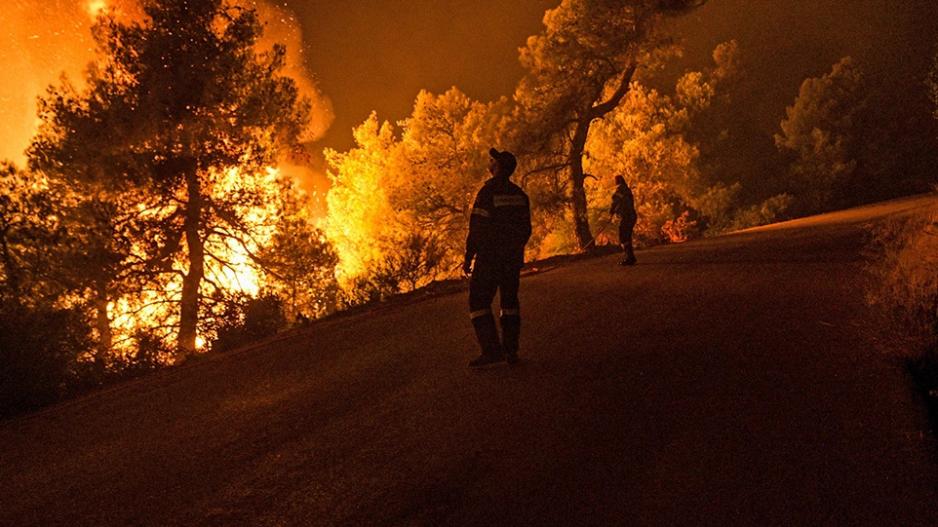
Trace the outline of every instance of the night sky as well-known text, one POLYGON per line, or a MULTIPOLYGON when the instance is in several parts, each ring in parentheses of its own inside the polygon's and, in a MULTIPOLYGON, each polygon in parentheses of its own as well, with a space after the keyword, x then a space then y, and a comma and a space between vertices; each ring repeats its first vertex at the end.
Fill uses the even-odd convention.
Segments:
MULTIPOLYGON (((527 36, 539 31, 544 10, 557 4, 557 0, 519 0, 511 2, 496 0, 375 0, 340 3, 322 0, 290 0, 283 3, 295 12, 302 25, 309 69, 315 74, 324 93, 333 101, 336 120, 320 145, 346 148, 352 145, 351 128, 362 122, 373 109, 383 119, 395 121, 408 115, 417 93, 422 87, 438 93, 454 85, 476 98, 487 100, 510 94, 522 73, 517 61, 517 51, 527 36)), ((707 6, 677 22, 677 34, 687 42, 687 57, 670 68, 672 76, 685 69, 703 67, 716 43, 737 38, 753 82, 754 114, 767 133, 777 126, 805 77, 825 74, 838 59, 849 54, 866 63, 874 76, 923 71, 935 43, 938 2, 931 0, 789 0, 783 1, 711 0, 707 6)))
POLYGON ((333 102, 337 118, 322 144, 343 148, 352 146, 351 130, 375 109, 381 119, 398 120, 410 113, 416 93, 423 88, 440 93, 455 85, 473 97, 487 100, 511 93, 522 72, 517 60, 517 50, 528 36, 539 31, 544 11, 556 4, 556 0, 523 0, 508 2, 497 0, 464 1, 452 0, 415 0, 339 2, 316 0, 292 0, 286 3, 297 15, 303 27, 309 69, 316 75, 322 90, 333 102))
MULTIPOLYGON (((439 93, 455 85, 476 99, 489 100, 511 93, 522 73, 516 57, 527 36, 539 32, 544 11, 560 0, 347 0, 255 0, 268 24, 268 40, 286 42, 291 49, 303 48, 306 65, 333 106, 335 120, 323 139, 309 147, 315 155, 323 145, 345 150, 352 146, 352 128, 362 122, 373 109, 381 119, 396 121, 407 116, 420 88, 439 93)), ((805 78, 825 74, 842 56, 851 55, 875 78, 897 80, 898 90, 922 94, 921 80, 938 41, 938 0, 711 0, 706 6, 675 22, 675 34, 686 43, 686 57, 672 64, 664 76, 642 80, 664 88, 682 71, 705 67, 715 44, 737 38, 750 85, 743 102, 761 134, 768 142, 805 78)), ((0 11, 0 65, 8 74, 0 79, 0 156, 23 163, 22 152, 35 128, 35 98, 64 71, 73 79, 80 77, 85 64, 92 59, 88 0, 15 0, 0 11)), ((319 112, 313 127, 318 134, 330 122, 329 112, 319 112)), ((128 7, 136 0, 105 0, 107 4, 128 7)))

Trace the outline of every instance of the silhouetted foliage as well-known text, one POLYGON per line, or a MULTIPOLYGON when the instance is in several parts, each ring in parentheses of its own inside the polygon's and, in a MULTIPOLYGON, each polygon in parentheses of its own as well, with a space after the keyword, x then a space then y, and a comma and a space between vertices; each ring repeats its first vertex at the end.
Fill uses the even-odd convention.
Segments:
POLYGON ((4 163, 0 168, 0 416, 35 408, 54 401, 67 391, 75 381, 74 369, 79 356, 88 349, 89 331, 80 306, 64 307, 62 299, 69 292, 53 277, 57 250, 65 232, 60 218, 56 214, 56 194, 44 181, 4 163))
POLYGON ((5 298, 0 305, 0 418, 33 409, 55 401, 68 392, 78 380, 75 371, 77 358, 90 346, 87 326, 79 309, 67 309, 44 305, 27 306, 5 298))
POLYGON ((59 194, 43 180, 8 163, 0 163, 0 293, 5 301, 12 301, 26 305, 51 305, 63 292, 61 285, 50 278, 57 258, 56 252, 66 233, 58 209, 59 194))
POLYGON ((776 144, 789 161, 789 169, 780 180, 781 187, 793 197, 792 214, 802 215, 841 208, 927 190, 930 182, 935 182, 934 165, 938 160, 931 136, 938 130, 925 114, 926 93, 920 86, 895 85, 894 81, 865 74, 862 65, 845 56, 827 74, 805 80, 793 105, 787 109, 787 118, 781 122, 782 132, 776 135, 776 144))
POLYGON ((794 154, 788 180, 790 191, 797 197, 798 213, 810 213, 846 205, 849 198, 847 191, 858 176, 859 150, 866 147, 858 136, 869 112, 869 100, 861 69, 851 57, 846 57, 833 66, 831 72, 820 77, 805 80, 794 105, 787 109, 787 118, 781 122, 782 133, 775 136, 779 149, 794 154))
POLYGON ((387 255, 378 265, 374 274, 382 290, 406 291, 413 290, 434 280, 445 270, 441 268, 445 254, 437 238, 432 235, 424 235, 418 232, 409 234, 402 240, 402 245, 395 251, 387 255))
POLYGON ((396 128, 389 123, 380 124, 374 114, 355 130, 356 147, 346 152, 327 151, 333 185, 328 194, 329 218, 324 229, 341 256, 340 277, 348 290, 374 289, 374 295, 383 296, 392 291, 416 288, 457 266, 462 259, 473 195, 487 177, 488 148, 498 143, 509 123, 510 110, 506 99, 487 104, 474 101, 455 88, 438 95, 423 91, 416 97, 413 113, 396 128))
POLYGON ((562 188, 568 193, 578 247, 585 251, 593 242, 589 219, 583 160, 591 125, 617 108, 627 96, 639 67, 654 68, 673 50, 673 44, 658 30, 661 17, 683 13, 701 5, 704 1, 656 0, 563 0, 557 8, 548 11, 544 17, 545 30, 540 34, 530 37, 521 52, 521 63, 527 71, 515 93, 524 124, 518 142, 521 153, 532 154, 538 166, 529 168, 529 173, 543 173, 556 180, 563 173, 565 181, 562 188))
POLYGON ((283 189, 276 214, 276 227, 269 241, 258 251, 257 260, 263 271, 264 287, 268 292, 276 294, 283 300, 285 316, 291 324, 323 317, 337 308, 338 285, 335 276, 335 269, 339 261, 333 246, 322 231, 314 225, 306 202, 298 198, 295 189, 288 187, 283 189))
POLYGON ((439 241, 431 235, 425 236, 420 233, 412 233, 405 236, 401 245, 378 261, 372 261, 363 273, 356 277, 345 287, 341 297, 341 302, 345 307, 385 300, 398 293, 412 291, 429 284, 438 278, 453 272, 444 266, 446 253, 439 241))
POLYGON ((121 378, 139 376, 169 365, 173 363, 176 355, 172 347, 163 339, 159 333, 151 331, 145 328, 138 328, 131 334, 132 344, 126 353, 120 354, 113 358, 110 370, 111 377, 121 378))
POLYGON ((286 50, 279 45, 264 54, 254 51, 262 30, 255 11, 218 0, 155 0, 145 4, 146 18, 141 23, 102 18, 93 31, 103 58, 89 70, 86 90, 79 92, 66 81, 40 102, 41 131, 29 150, 31 165, 38 170, 90 182, 105 190, 135 192, 148 209, 150 229, 139 238, 146 241, 142 257, 162 284, 179 281, 176 322, 165 322, 177 327, 177 349, 184 354, 195 352, 200 313, 205 312, 203 287, 212 288, 209 267, 230 265, 216 250, 231 241, 251 250, 251 227, 244 210, 264 204, 264 195, 252 184, 280 157, 296 146, 309 119, 310 101, 301 99, 294 81, 281 75, 286 50), (235 167, 243 184, 218 190, 235 167))
POLYGON ((245 298, 239 303, 230 303, 225 313, 215 321, 220 323, 217 332, 217 337, 212 346, 215 351, 228 351, 235 348, 273 335, 285 328, 287 323, 282 299, 275 295, 269 294, 253 298, 245 298))

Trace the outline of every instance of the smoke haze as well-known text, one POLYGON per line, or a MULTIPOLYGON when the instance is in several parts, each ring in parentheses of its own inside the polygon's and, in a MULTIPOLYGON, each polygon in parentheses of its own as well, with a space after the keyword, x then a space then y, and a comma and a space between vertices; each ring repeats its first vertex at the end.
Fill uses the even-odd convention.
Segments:
MULTIPOLYGON (((129 0, 15 0, 0 9, 0 120, 0 159, 9 159, 22 165, 24 159, 24 151, 36 129, 36 100, 52 84, 56 84, 64 73, 75 84, 80 84, 85 66, 94 59, 95 50, 90 31, 96 15, 107 9, 119 18, 139 18, 142 14, 137 2, 129 0)), ((306 141, 315 140, 324 134, 333 121, 332 103, 319 90, 317 82, 306 66, 302 26, 289 10, 271 3, 245 0, 245 4, 256 7, 266 29, 260 47, 268 48, 275 42, 287 44, 287 74, 296 80, 302 92, 314 102, 313 118, 306 141)))

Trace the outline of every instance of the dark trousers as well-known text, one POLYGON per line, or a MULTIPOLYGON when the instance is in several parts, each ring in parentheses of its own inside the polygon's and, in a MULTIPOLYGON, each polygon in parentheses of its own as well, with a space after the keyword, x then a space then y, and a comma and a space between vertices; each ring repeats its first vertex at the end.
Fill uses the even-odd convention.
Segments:
POLYGON ((518 296, 521 266, 499 262, 488 262, 478 259, 469 283, 469 299, 470 315, 482 352, 489 355, 499 355, 504 352, 517 353, 519 344, 521 320, 518 296), (501 314, 500 318, 502 334, 500 341, 491 305, 497 291, 500 297, 501 314))
POLYGON ((637 218, 627 216, 620 219, 619 230, 619 240, 624 252, 626 259, 635 259, 632 239, 633 233, 637 218))

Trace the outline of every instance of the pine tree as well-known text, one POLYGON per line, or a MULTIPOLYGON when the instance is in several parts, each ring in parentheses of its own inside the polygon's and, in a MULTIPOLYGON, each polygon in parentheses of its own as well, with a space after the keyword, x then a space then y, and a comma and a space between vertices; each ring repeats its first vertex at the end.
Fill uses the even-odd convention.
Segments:
POLYGON ((252 186, 270 166, 296 146, 309 120, 310 103, 299 95, 295 81, 282 75, 286 51, 281 45, 262 53, 255 48, 263 29, 255 11, 220 0, 151 0, 144 5, 145 18, 140 22, 123 22, 103 17, 93 30, 101 57, 89 70, 86 89, 80 91, 67 82, 51 89, 40 105, 41 130, 28 151, 32 168, 54 177, 78 181, 104 196, 115 193, 137 197, 140 215, 147 217, 137 248, 150 271, 179 282, 180 293, 171 300, 177 307, 177 348, 183 355, 195 352, 200 315, 207 299, 202 290, 211 261, 224 266, 224 259, 212 249, 227 246, 226 240, 249 246, 251 235, 244 211, 263 204, 262 193, 252 186), (223 187, 235 168, 241 183, 234 189, 223 187))
POLYGON ((515 98, 522 110, 525 132, 518 141, 525 153, 532 154, 539 160, 532 172, 555 173, 566 172, 576 238, 581 250, 586 250, 593 242, 589 221, 583 161, 591 125, 617 108, 628 93, 639 67, 654 67, 671 47, 670 41, 661 34, 659 23, 663 17, 686 12, 704 4, 706 0, 564 0, 557 8, 548 11, 544 18, 545 29, 541 34, 530 37, 521 52, 521 61, 527 73, 516 90, 515 98))

